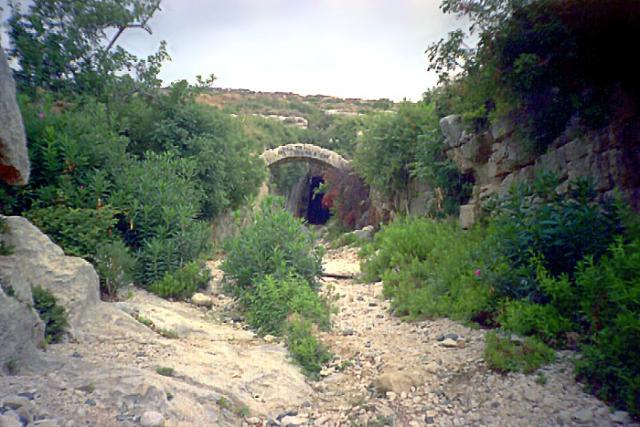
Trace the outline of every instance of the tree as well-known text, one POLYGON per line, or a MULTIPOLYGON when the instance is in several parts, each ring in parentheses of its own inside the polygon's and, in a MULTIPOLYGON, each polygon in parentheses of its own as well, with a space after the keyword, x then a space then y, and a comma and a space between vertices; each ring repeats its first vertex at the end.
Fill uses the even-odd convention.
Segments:
POLYGON ((16 73, 17 81, 25 88, 42 88, 55 91, 70 91, 96 95, 103 95, 107 87, 118 81, 131 81, 131 77, 123 75, 122 71, 135 71, 138 80, 154 86, 158 85, 157 75, 160 69, 160 63, 168 58, 165 43, 161 43, 158 52, 145 59, 139 59, 117 43, 125 30, 138 28, 150 33, 149 21, 160 8, 160 0, 34 0, 25 13, 19 3, 10 2, 9 33, 13 43, 10 56, 16 59, 20 68, 16 73))

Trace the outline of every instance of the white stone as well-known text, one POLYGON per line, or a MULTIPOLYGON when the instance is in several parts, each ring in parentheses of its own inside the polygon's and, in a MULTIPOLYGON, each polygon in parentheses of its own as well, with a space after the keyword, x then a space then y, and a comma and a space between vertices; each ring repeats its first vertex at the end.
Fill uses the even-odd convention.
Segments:
POLYGON ((140 425, 143 427, 163 427, 165 423, 163 415, 161 413, 154 411, 147 411, 142 414, 140 421, 140 425))
POLYGON ((195 305, 203 307, 211 307, 213 304, 211 297, 202 293, 195 293, 191 298, 191 302, 195 305))

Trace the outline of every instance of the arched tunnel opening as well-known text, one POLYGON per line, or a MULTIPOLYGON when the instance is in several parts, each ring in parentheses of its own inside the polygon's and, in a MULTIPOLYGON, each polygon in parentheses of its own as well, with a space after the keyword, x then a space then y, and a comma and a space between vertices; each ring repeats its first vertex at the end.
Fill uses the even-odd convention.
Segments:
POLYGON ((319 190, 324 182, 324 179, 320 176, 311 176, 309 182, 309 189, 308 200, 309 200, 307 208, 306 217, 307 221, 311 224, 320 225, 326 224, 331 216, 331 212, 323 206, 322 200, 323 202, 324 193, 319 190))

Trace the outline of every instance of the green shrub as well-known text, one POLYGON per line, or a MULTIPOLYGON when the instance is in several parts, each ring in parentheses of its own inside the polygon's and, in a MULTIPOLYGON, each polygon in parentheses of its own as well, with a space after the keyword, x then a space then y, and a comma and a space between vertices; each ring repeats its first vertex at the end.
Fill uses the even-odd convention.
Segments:
POLYGON ((628 411, 636 416, 640 416, 640 239, 637 238, 626 244, 619 238, 610 248, 608 254, 597 263, 589 258, 580 264, 576 277, 577 292, 580 296, 580 312, 588 323, 589 339, 583 347, 583 357, 576 361, 577 375, 587 383, 587 388, 602 399, 628 411))
POLYGON ((135 266, 135 259, 131 254, 128 248, 120 241, 115 241, 98 246, 94 264, 100 278, 100 283, 103 294, 110 298, 116 297, 118 289, 130 283, 131 283, 133 270, 135 266))
POLYGON ((425 219, 412 218, 397 220, 377 233, 372 246, 363 248, 362 254, 372 254, 362 263, 363 277, 366 281, 382 277, 384 284, 384 295, 392 299, 392 304, 397 314, 418 317, 448 316, 460 319, 469 319, 490 308, 491 301, 490 297, 491 289, 484 279, 484 272, 477 253, 480 239, 479 230, 464 231, 456 224, 425 219))
POLYGON ((330 311, 307 281, 292 273, 280 278, 268 275, 257 282, 252 291, 245 294, 242 299, 247 311, 247 322, 261 334, 281 335, 284 329, 287 317, 293 314, 299 314, 319 325, 320 327, 327 328, 329 324, 330 311))
POLYGON ((174 369, 170 367, 158 366, 155 370, 158 374, 163 376, 172 377, 174 373, 174 369))
POLYGON ((537 278, 537 267, 540 263, 555 277, 564 274, 573 275, 577 263, 587 255, 597 258, 603 254, 621 227, 616 207, 610 204, 599 204, 595 202, 595 193, 587 181, 573 182, 570 193, 560 196, 554 191, 558 180, 549 176, 542 176, 532 185, 518 185, 495 206, 495 213, 490 223, 484 248, 485 264, 492 266, 488 271, 498 295, 514 299, 529 298, 540 303, 546 298, 537 278))
POLYGON ((161 297, 166 298, 185 299, 189 298, 197 291, 206 287, 211 279, 210 272, 204 261, 193 261, 188 263, 178 270, 170 273, 165 273, 164 277, 160 280, 150 285, 149 290, 161 297))
POLYGON ((506 303, 497 320, 500 325, 505 329, 523 335, 532 335, 549 344, 556 346, 562 344, 564 333, 574 331, 576 327, 571 321, 560 314, 553 304, 542 305, 518 300, 506 303))
POLYGON ((528 374, 533 372, 543 365, 552 362, 555 358, 555 352, 544 344, 531 337, 527 337, 521 342, 512 340, 500 336, 494 332, 486 333, 485 339, 486 341, 484 355, 484 359, 490 368, 500 372, 522 372, 528 374))
POLYGON ((65 309, 57 304, 56 299, 52 293, 44 288, 39 286, 33 286, 32 293, 34 305, 34 309, 38 312, 39 316, 45 325, 45 339, 47 343, 57 343, 61 341, 65 333, 68 326, 67 314, 65 309))
POLYGON ((317 378, 322 368, 322 365, 330 361, 332 356, 328 349, 314 337, 312 322, 306 319, 303 316, 293 315, 288 322, 286 334, 288 348, 293 358, 301 367, 304 373, 312 378, 317 378))
POLYGON ((97 209, 74 208, 62 206, 53 206, 49 207, 32 209, 26 212, 25 216, 44 232, 57 244, 61 246, 67 255, 82 257, 93 261, 99 246, 113 241, 117 237, 113 237, 113 229, 116 223, 115 216, 119 211, 107 206, 97 209))
MULTIPOLYGON (((0 241, 0 256, 7 256, 12 254, 13 250, 9 245, 5 244, 5 242, 1 240, 0 241)), ((7 229, 7 226, 6 221, 4 217, 0 217, 0 236, 5 233, 6 233, 7 229)))
POLYGON ((315 247, 313 235, 304 227, 303 222, 284 210, 282 199, 267 198, 254 214, 250 225, 243 228, 237 236, 227 241, 225 245, 226 257, 221 267, 225 274, 224 279, 234 295, 241 296, 243 292, 252 287, 262 278, 269 275, 279 278, 292 272, 313 285, 321 272, 321 261, 322 253, 320 247, 315 247))

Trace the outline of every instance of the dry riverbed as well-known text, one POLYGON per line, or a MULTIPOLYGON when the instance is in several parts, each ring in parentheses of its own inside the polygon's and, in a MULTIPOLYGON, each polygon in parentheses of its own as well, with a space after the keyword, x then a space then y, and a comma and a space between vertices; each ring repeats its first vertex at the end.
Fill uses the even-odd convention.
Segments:
POLYGON ((100 304, 73 341, 50 346, 36 370, 0 378, 0 426, 217 426, 267 425, 378 426, 595 426, 634 425, 625 413, 611 411, 606 405, 582 391, 573 379, 571 353, 559 353, 555 363, 532 375, 513 374, 501 375, 488 370, 483 360, 484 331, 444 319, 406 323, 389 314, 389 303, 382 298, 382 283, 362 284, 351 278, 359 273, 355 249, 329 250, 325 258, 325 269, 330 276, 323 279, 323 292, 332 293, 338 310, 333 319, 333 330, 320 336, 336 356, 316 383, 307 381, 289 361, 285 345, 272 337, 259 338, 246 328, 231 299, 220 290, 217 263, 210 263, 215 276, 210 289, 195 304, 165 301, 140 290, 132 290, 131 298, 123 302, 100 304), (15 413, 25 415, 17 424, 9 424, 15 413))

